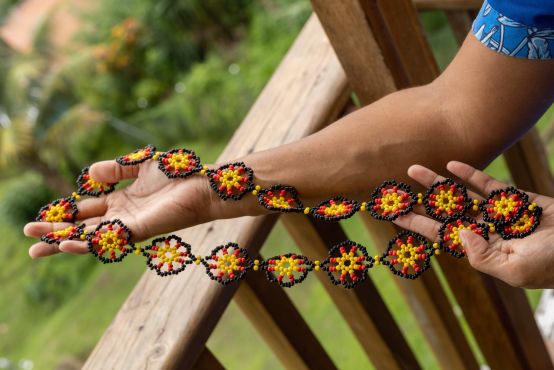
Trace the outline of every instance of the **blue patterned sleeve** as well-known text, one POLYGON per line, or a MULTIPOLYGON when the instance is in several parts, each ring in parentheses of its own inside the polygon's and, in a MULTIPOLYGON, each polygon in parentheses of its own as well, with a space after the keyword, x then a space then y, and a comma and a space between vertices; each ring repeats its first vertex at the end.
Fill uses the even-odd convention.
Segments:
POLYGON ((483 45, 492 50, 502 54, 514 57, 530 59, 553 59, 554 49, 554 25, 549 23, 540 25, 548 27, 539 27, 533 24, 525 24, 503 14, 501 9, 497 9, 487 1, 485 1, 478 15, 473 23, 472 30, 474 35, 483 45))

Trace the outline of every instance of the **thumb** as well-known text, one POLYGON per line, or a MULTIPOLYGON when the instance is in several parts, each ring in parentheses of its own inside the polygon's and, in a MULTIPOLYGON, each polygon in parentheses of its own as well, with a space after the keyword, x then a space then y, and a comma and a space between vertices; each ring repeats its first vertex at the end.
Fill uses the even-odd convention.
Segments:
POLYGON ((123 166, 118 163, 114 160, 107 161, 103 161, 95 163, 90 166, 89 173, 91 177, 98 181, 109 183, 116 183, 123 180, 128 179, 132 179, 137 177, 139 172, 140 166, 135 165, 131 166, 123 166))
POLYGON ((494 259, 494 252, 485 239, 479 235, 469 230, 460 230, 459 235, 471 265, 478 270, 487 273, 491 273, 495 266, 491 259, 494 259))

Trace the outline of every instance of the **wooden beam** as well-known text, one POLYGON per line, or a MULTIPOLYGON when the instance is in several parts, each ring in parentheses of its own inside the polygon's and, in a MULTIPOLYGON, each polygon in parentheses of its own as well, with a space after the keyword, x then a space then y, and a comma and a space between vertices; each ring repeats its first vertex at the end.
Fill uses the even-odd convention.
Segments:
POLYGON ((194 366, 193 365, 193 370, 226 370, 223 366, 219 361, 212 353, 209 349, 205 347, 203 351, 200 354, 194 366))
POLYGON ((478 10, 482 5, 483 1, 479 0, 413 0, 413 3, 418 10, 478 10))
MULTIPOLYGON (((312 0, 313 7, 320 18, 353 87, 362 104, 369 104, 380 97, 396 90, 396 84, 406 87, 416 78, 428 78, 438 72, 425 68, 426 64, 417 64, 413 69, 403 72, 405 67, 402 57, 406 57, 406 52, 393 47, 390 42, 392 33, 398 37, 407 33, 403 30, 397 30, 403 24, 395 22, 393 29, 385 24, 382 10, 377 7, 378 3, 355 0, 345 0, 338 3, 331 3, 324 0, 312 0), (379 35, 379 42, 384 47, 376 48, 377 43, 375 34, 379 35), (380 32, 372 32, 372 26, 378 28, 380 32), (391 71, 395 71, 396 78, 392 78, 391 71), (380 75, 380 80, 375 80, 374 75, 380 75), (367 93, 368 86, 373 90, 367 93)), ((476 368, 477 361, 473 355, 454 314, 448 303, 447 297, 439 284, 430 284, 437 281, 436 277, 427 277, 428 285, 416 282, 413 290, 400 281, 396 280, 408 303, 421 314, 422 320, 417 320, 424 335, 431 345, 435 356, 443 368, 456 369, 476 368)), ((385 245, 392 235, 383 222, 377 227, 369 222, 366 226, 374 238, 385 245)), ((406 20, 410 24, 411 32, 420 32, 418 22, 412 13, 408 12, 410 16, 406 20)), ((423 60, 431 60, 427 51, 423 60)), ((403 6, 404 12, 414 8, 403 6)), ((415 45, 426 46, 418 41, 415 45)), ((435 275, 431 270, 427 274, 435 275)))
POLYGON ((336 370, 336 367, 291 301, 288 296, 281 287, 266 280, 263 273, 253 273, 246 276, 246 283, 241 284, 234 298, 236 302, 246 316, 252 323, 279 359, 286 369, 297 370, 315 368, 325 370, 336 370))
MULTIPOLYGON (((193 264, 181 275, 162 279, 149 270, 144 274, 87 360, 84 369, 133 369, 137 368, 162 369, 191 369, 204 349, 206 341, 237 288, 233 286, 222 287, 210 280, 202 269, 193 264)), ((312 16, 220 157, 218 161, 228 161, 254 151, 263 150, 296 140, 320 129, 328 123, 328 118, 344 106, 349 94, 345 75, 317 19, 312 16)), ((230 220, 220 220, 196 226, 180 232, 180 236, 192 245, 194 254, 207 256, 212 248, 232 240, 247 248, 255 255, 276 219, 273 215, 261 217, 246 217, 230 220)))
MULTIPOLYGON (((365 282, 354 289, 349 290, 334 286, 324 271, 316 274, 362 346, 377 369, 420 369, 416 359, 370 278, 365 282)), ((321 261, 327 257, 329 248, 334 245, 347 239, 346 235, 338 223, 330 223, 309 219, 299 214, 287 214, 282 216, 281 220, 303 253, 321 261)))

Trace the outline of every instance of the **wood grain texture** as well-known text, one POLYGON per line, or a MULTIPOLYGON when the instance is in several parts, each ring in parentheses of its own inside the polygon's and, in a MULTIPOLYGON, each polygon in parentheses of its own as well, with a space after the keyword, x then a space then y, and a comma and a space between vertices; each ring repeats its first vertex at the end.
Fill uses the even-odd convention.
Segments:
POLYGON ((370 30, 368 21, 365 16, 359 0, 343 0, 339 1, 317 0, 312 0, 313 8, 324 27, 326 33, 345 71, 347 71, 348 79, 353 90, 364 105, 374 101, 395 90, 395 83, 385 62, 385 58, 381 52, 374 36, 370 30))
MULTIPOLYGON (((396 90, 396 85, 406 87, 433 77, 438 73, 427 45, 418 39, 415 43, 423 52, 413 47, 401 50, 405 45, 396 45, 393 37, 413 39, 410 33, 422 34, 413 5, 392 0, 384 9, 379 8, 381 1, 344 1, 341 6, 321 0, 313 1, 314 9, 322 21, 329 38, 335 49, 359 100, 364 104, 369 104, 384 95, 396 90), (411 64, 403 60, 411 57, 407 52, 417 53, 416 59, 421 55, 427 55, 422 60, 427 61, 433 68, 424 63, 411 64), (374 74, 391 77, 383 78, 384 83, 376 83, 373 78, 374 74), (365 54, 366 62, 350 63, 365 54), (395 14, 399 20, 406 20, 407 26, 403 30, 404 24, 393 19, 395 14), (387 20, 394 20, 391 24, 387 24, 387 20), (377 42, 380 49, 374 49, 377 42), (365 88, 357 90, 357 85, 365 88), (367 93, 368 86, 373 90, 367 93), (401 6, 395 10, 394 5, 401 6), (365 40, 375 40, 369 43, 365 40), (378 57, 382 52, 384 57, 378 57)), ((449 304, 446 295, 436 280, 430 277, 427 285, 417 282, 402 283, 397 281, 408 303, 421 315, 418 323, 431 346, 437 359, 443 368, 456 369, 476 369, 477 363, 449 304), (412 290, 408 285, 413 283, 418 287, 412 290)), ((378 227, 374 224, 366 224, 374 240, 379 241, 381 248, 392 237, 391 230, 383 223, 378 227)))
MULTIPOLYGON (((376 369, 419 369, 420 367, 413 353, 409 347, 393 318, 370 278, 365 282, 354 289, 349 290, 333 285, 325 272, 315 273, 367 354, 376 369)), ((321 261, 327 257, 329 248, 334 245, 347 239, 346 235, 338 223, 331 223, 310 219, 298 214, 286 214, 281 217, 282 222, 304 254, 321 261)))
POLYGON ((482 0, 413 0, 413 4, 415 5, 418 10, 478 10, 481 6, 483 2, 482 0))
POLYGON ((203 351, 200 354, 194 366, 193 365, 193 370, 226 370, 223 366, 219 361, 208 348, 205 347, 203 351))
POLYGON ((284 290, 279 285, 269 282, 262 272, 250 274, 246 278, 246 282, 240 285, 234 299, 245 315, 251 322, 273 351, 286 369, 297 370, 315 368, 323 370, 337 370, 333 362, 310 329, 284 290))
MULTIPOLYGON (((162 279, 152 272, 145 273, 123 305, 86 362, 84 369, 190 369, 204 349, 205 343, 235 291, 237 286, 222 287, 210 280, 202 269, 192 265, 181 275, 162 279)), ((345 75, 317 19, 312 16, 218 160, 227 161, 254 151, 266 149, 290 142, 317 131, 328 123, 328 117, 343 107, 349 95, 345 75)), ((220 220, 193 227, 177 233, 193 246, 193 253, 206 256, 213 247, 232 240, 256 253, 277 218, 272 215, 260 217, 246 217, 230 220, 220 220)))

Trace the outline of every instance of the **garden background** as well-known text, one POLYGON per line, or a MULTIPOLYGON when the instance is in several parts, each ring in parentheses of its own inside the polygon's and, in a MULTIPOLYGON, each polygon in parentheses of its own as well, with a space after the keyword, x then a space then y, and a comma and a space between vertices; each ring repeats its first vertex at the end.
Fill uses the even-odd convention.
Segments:
MULTIPOLYGON (((90 256, 59 255, 32 261, 26 251, 33 241, 22 236, 21 227, 34 217, 41 206, 51 200, 71 192, 80 169, 94 161, 111 158, 150 143, 162 150, 185 146, 196 151, 206 164, 214 161, 282 58, 311 12, 309 0, 102 0, 92 7, 82 0, 47 0, 56 4, 42 14, 26 47, 10 44, 10 37, 0 38, 0 286, 0 369, 78 369, 93 347, 144 270, 143 259, 130 257, 122 265, 102 265, 90 256)), ((372 368, 363 351, 316 279, 309 279, 304 285, 287 291, 327 351, 341 369, 372 368)), ((231 304, 208 342, 208 346, 227 369, 281 369, 279 362, 237 307, 231 304)), ((419 330, 414 316, 405 305, 392 281, 394 276, 378 269, 372 276, 424 368, 433 370, 437 365, 419 330)), ((428 12, 421 16, 441 69, 445 67, 458 48, 442 12, 428 12)), ((264 247, 264 254, 271 255, 294 250, 294 243, 278 223, 264 247)), ((0 0, 0 25, 5 31, 16 12, 33 0, 0 0)), ((551 153, 554 134, 554 112, 552 108, 540 121, 539 129, 551 153)), ((368 239, 361 224, 353 218, 343 222, 351 239, 363 242, 368 239)), ((510 181, 504 162, 498 159, 487 170, 504 181, 510 181)), ((540 291, 528 291, 532 305, 536 306, 540 291)))

